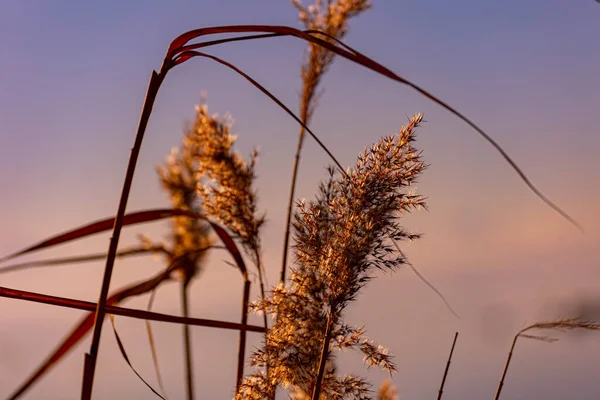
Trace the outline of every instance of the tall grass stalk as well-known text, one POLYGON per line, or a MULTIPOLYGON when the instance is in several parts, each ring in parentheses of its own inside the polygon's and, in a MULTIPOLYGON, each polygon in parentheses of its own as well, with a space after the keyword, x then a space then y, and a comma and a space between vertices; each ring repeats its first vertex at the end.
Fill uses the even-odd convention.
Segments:
POLYGON ((456 343, 458 335, 458 332, 456 332, 453 341, 449 356, 446 365, 439 391, 438 392, 437 400, 441 400, 445 383, 449 369, 454 350, 456 343))
POLYGON ((332 329, 334 321, 333 322, 331 311, 327 316, 326 329, 324 335, 323 343, 320 357, 319 359, 318 370, 313 389, 312 393, 311 400, 319 400, 321 394, 324 374, 327 361, 329 357, 331 336, 332 329))
MULTIPOLYGON (((182 327, 184 350, 186 381, 186 392, 188 400, 193 400, 195 396, 194 395, 195 385, 194 387, 193 361, 193 357, 190 333, 190 326, 185 323, 182 327)), ((182 311, 184 317, 189 317, 189 302, 188 293, 190 280, 186 280, 181 283, 181 287, 180 287, 182 311)))
MULTIPOLYGON (((238 354, 235 393, 238 393, 241 384, 243 379, 244 373, 245 360, 246 348, 246 331, 240 331, 240 337, 239 341, 238 354)), ((241 314, 242 312, 241 324, 246 326, 248 317, 249 309, 250 283, 248 279, 247 274, 244 274, 244 285, 242 303, 242 307, 241 314)))
POLYGON ((559 340, 556 338, 544 335, 533 335, 525 333, 531 330, 554 331, 562 332, 575 330, 594 331, 600 331, 600 324, 596 322, 580 318, 565 318, 547 322, 539 322, 528 326, 522 329, 514 336, 502 374, 494 399, 495 400, 499 400, 504 383, 505 378, 512 358, 517 341, 519 337, 547 342, 551 343, 559 340))
POLYGON ((85 356, 81 397, 82 400, 91 400, 92 390, 103 323, 106 313, 106 303, 119 242, 120 234, 136 166, 144 135, 159 88, 164 78, 162 70, 160 74, 152 71, 151 77, 144 102, 133 147, 132 147, 126 172, 122 191, 117 211, 112 235, 109 246, 103 278, 96 310, 92 340, 89 351, 85 356))
MULTIPOLYGON (((190 325, 230 330, 261 333, 265 333, 265 327, 254 325, 244 325, 239 323, 192 317, 185 317, 174 315, 152 312, 111 305, 107 305, 106 309, 108 313, 136 319, 146 320, 179 324, 186 324, 190 325)), ((33 302, 55 306, 86 311, 95 311, 97 307, 96 303, 69 298, 54 296, 4 287, 0 287, 0 297, 33 302)))

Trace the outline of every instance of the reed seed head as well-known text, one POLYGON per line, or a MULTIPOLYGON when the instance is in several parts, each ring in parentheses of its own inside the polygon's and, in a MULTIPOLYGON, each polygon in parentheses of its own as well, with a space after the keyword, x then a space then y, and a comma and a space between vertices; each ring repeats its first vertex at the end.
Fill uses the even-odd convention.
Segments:
POLYGON ((194 134, 188 138, 194 144, 196 165, 196 192, 202 200, 202 206, 205 213, 215 218, 224 225, 238 238, 254 260, 255 263, 259 263, 258 256, 260 249, 260 229, 265 220, 263 215, 258 216, 257 205, 257 196, 254 189, 255 173, 255 167, 258 157, 258 151, 254 150, 246 162, 233 148, 236 138, 231 132, 232 122, 230 118, 220 118, 217 114, 209 115, 206 104, 201 104, 197 109, 196 118, 193 128, 194 134))
MULTIPOLYGON (((361 154, 355 166, 339 177, 331 167, 329 179, 320 186, 320 192, 314 201, 300 201, 295 216, 295 262, 288 286, 280 285, 265 299, 253 306, 278 317, 267 335, 265 345, 255 353, 251 363, 263 370, 244 381, 238 399, 266 398, 279 386, 293 389, 297 392, 310 393, 316 377, 327 324, 332 320, 331 347, 343 350, 352 348, 362 352, 367 366, 378 366, 393 373, 396 367, 386 349, 375 344, 365 336, 364 329, 348 326, 342 322, 343 311, 348 303, 355 300, 360 290, 372 277, 374 270, 394 270, 404 263, 403 257, 396 254, 390 240, 413 240, 420 236, 404 230, 397 222, 401 214, 424 205, 424 199, 408 190, 425 167, 417 150, 412 147, 415 130, 422 120, 422 115, 418 114, 395 136, 385 137, 361 154)), ((368 383, 359 377, 338 377, 333 361, 333 355, 329 352, 322 392, 326 399, 369 399, 371 395, 368 383)))
MULTIPOLYGON (((308 6, 303 6, 301 0, 292 0, 292 4, 299 10, 299 21, 309 30, 318 30, 338 40, 342 39, 348 31, 348 23, 351 18, 370 8, 370 0, 329 0, 325 2, 319 0, 308 6)), ((318 96, 316 92, 321 79, 329 68, 334 58, 334 53, 327 50, 317 44, 310 42, 305 61, 301 70, 303 85, 301 97, 301 118, 305 123, 309 123, 316 105, 318 96)), ((331 43, 332 39, 321 35, 320 38, 331 43)))

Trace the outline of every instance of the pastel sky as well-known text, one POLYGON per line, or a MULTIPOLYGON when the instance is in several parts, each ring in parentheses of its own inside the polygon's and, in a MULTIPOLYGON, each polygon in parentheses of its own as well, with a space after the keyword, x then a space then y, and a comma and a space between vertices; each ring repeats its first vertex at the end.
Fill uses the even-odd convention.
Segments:
MULTIPOLYGON (((600 109, 600 4, 593 0, 509 0, 505 1, 373 0, 373 8, 352 22, 346 42, 463 111, 502 144, 539 188, 585 226, 584 236, 534 196, 498 154, 470 128, 443 109, 409 89, 339 58, 323 81, 325 90, 311 127, 346 166, 353 163, 358 153, 382 136, 395 133, 411 114, 423 111, 426 121, 416 142, 429 166, 416 188, 428 198, 429 211, 414 212, 404 220, 407 229, 425 233, 420 241, 403 246, 410 260, 447 298, 460 315, 458 320, 408 268, 374 279, 347 312, 348 323, 365 325, 371 337, 395 354, 399 372, 392 378, 402 400, 435 398, 455 330, 460 332, 443 399, 477 399, 493 397, 513 334, 525 324, 562 315, 581 301, 600 303, 600 109)), ((114 214, 148 79, 152 69, 158 69, 170 41, 182 32, 199 27, 236 24, 273 24, 300 27, 296 12, 287 0, 104 1, 100 2, 25 0, 0 1, 0 168, 1 206, 0 255, 8 254, 58 232, 114 214)), ((262 150, 257 182, 262 209, 269 217, 263 239, 269 282, 277 282, 290 177, 298 130, 296 123, 239 76, 208 60, 193 60, 171 72, 159 94, 140 156, 128 211, 168 205, 153 170, 180 140, 185 123, 191 121, 202 90, 207 92, 209 111, 234 116, 239 150, 247 155, 255 144, 262 150)), ((503 399, 600 399, 600 335, 562 335, 555 344, 524 340, 519 342, 506 383, 503 399)), ((77 311, 0 298, 0 398, 8 396, 45 357, 82 315, 77 311)), ((296 39, 282 38, 220 46, 212 50, 261 82, 293 110, 298 110, 299 75, 305 44, 296 39)), ((195 327, 193 335, 198 399, 232 398, 238 334, 195 327)), ((103 262, 0 275, 0 286, 97 301, 103 262)), ((222 254, 215 253, 193 288, 193 316, 238 321, 241 282, 222 254)), ((103 336, 94 399, 150 398, 153 394, 128 370, 107 323, 103 336)), ((89 337, 23 397, 30 399, 78 399, 84 353, 89 347, 89 337)), ((153 323, 167 393, 174 399, 183 398, 184 378, 180 326, 153 323)), ((118 330, 135 366, 152 384, 156 385, 144 322, 117 317, 118 330)), ((305 145, 298 197, 312 197, 330 162, 310 139, 305 145)), ((162 267, 156 259, 140 258, 117 263, 111 288, 149 277, 162 267)), ((66 255, 103 251, 108 246, 109 233, 31 257, 66 255)), ((340 370, 365 376, 377 387, 387 375, 363 366, 359 354, 341 355, 340 370)), ((178 314, 178 285, 172 284, 157 292, 155 311, 178 314)), ((121 244, 133 244, 139 232, 161 239, 166 223, 127 228, 121 244)), ((128 300, 125 306, 145 308, 147 297, 128 300)), ((251 348, 260 344, 260 337, 254 337, 251 348)))

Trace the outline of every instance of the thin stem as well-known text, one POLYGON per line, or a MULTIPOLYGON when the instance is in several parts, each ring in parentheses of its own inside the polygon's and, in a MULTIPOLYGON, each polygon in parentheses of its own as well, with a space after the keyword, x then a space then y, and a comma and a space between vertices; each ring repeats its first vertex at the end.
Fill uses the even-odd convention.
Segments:
POLYGON ((319 365, 318 373, 313 390, 313 393, 311 399, 314 400, 318 400, 320 396, 323 379, 326 365, 329 353, 329 349, 331 336, 331 332, 333 324, 332 312, 328 313, 327 325, 320 358, 319 365))
MULTIPOLYGON (((149 320, 145 320, 147 331, 152 358, 158 383, 164 398, 167 399, 167 396, 160 371, 159 363, 151 325, 149 320)), ((157 287, 151 291, 147 307, 147 311, 151 311, 157 290, 157 287)))
POLYGON ((106 312, 106 305, 112 273, 117 252, 118 243, 135 170, 136 165, 147 124, 160 86, 165 76, 152 71, 151 77, 144 102, 133 147, 132 147, 118 208, 108 252, 102 285, 96 311, 96 315, 92 340, 89 353, 86 354, 84 366, 81 400, 90 400, 92 392, 95 370, 103 323, 106 312))
MULTIPOLYGON (((259 283, 261 295, 261 299, 263 302, 263 320, 265 331, 265 344, 267 341, 268 330, 268 326, 267 311, 265 303, 264 305, 265 295, 264 283, 262 272, 262 264, 258 248, 255 247, 254 250, 259 277, 259 283)), ((266 369, 266 373, 268 377, 269 372, 269 368, 267 364, 266 369)), ((273 398, 269 398, 268 400, 274 400, 274 395, 273 398)))
POLYGON ((519 337, 521 332, 519 332, 514 338, 507 358, 506 362, 496 394, 494 398, 494 400, 498 400, 500 396, 501 391, 503 387, 504 381, 514 350, 518 337, 519 337))
MULTIPOLYGON (((240 331, 240 335, 238 353, 238 361, 236 379, 236 394, 238 393, 244 374, 245 357, 246 341, 246 331, 240 331)), ((244 277, 244 285, 243 292, 242 309, 241 324, 246 325, 248 317, 248 310, 250 291, 250 282, 245 274, 244 277)))
POLYGON ((442 293, 419 272, 416 268, 407 258, 404 253, 401 249, 396 240, 393 240, 390 236, 386 229, 386 233, 390 239, 392 243, 398 252, 402 257, 404 259, 404 263, 410 267, 415 275, 427 286, 442 300, 447 308, 456 318, 460 319, 459 315, 453 308, 442 293))
POLYGON ((441 400, 443 394, 443 390, 447 376, 449 369, 453 353, 457 339, 458 335, 458 332, 456 332, 454 338, 450 353, 447 362, 442 381, 440 388, 438 392, 437 400, 441 400))
MULTIPOLYGON (((291 182, 287 211, 286 223, 284 239, 282 263, 280 278, 280 283, 285 284, 286 278, 288 249, 293 205, 297 180, 300 158, 303 142, 305 129, 301 126, 295 157, 291 182)), ((303 123, 306 124, 305 118, 303 118, 303 123)))
POLYGON ((81 397, 82 400, 90 400, 91 396, 103 322, 106 312, 106 305, 112 273, 117 252, 118 243, 135 170, 136 165, 147 124, 160 86, 165 76, 152 71, 151 77, 144 102, 133 147, 132 147, 114 225, 112 236, 110 242, 99 300, 97 306, 92 341, 89 352, 85 357, 81 397))
MULTIPOLYGON (((116 306, 108 305, 104 308, 107 313, 133 318, 147 320, 208 327, 233 330, 241 330, 260 333, 265 333, 265 328, 261 326, 251 325, 243 325, 238 323, 207 319, 197 318, 187 318, 178 316, 116 306)), ((69 308, 95 312, 98 304, 90 302, 67 298, 47 295, 2 287, 0 287, 0 297, 10 298, 69 308)))
MULTIPOLYGON (((0 268, 0 274, 8 273, 18 271, 34 268, 70 264, 98 261, 106 258, 106 253, 97 253, 88 255, 69 257, 41 260, 31 261, 15 264, 0 268)), ((135 248, 118 252, 116 257, 123 257, 143 255, 161 250, 158 247, 150 249, 142 248, 135 248)))
MULTIPOLYGON (((186 324, 183 327, 183 333, 185 357, 186 375, 186 380, 187 400, 194 400, 193 368, 190 332, 190 326, 186 324)), ((181 285, 181 302, 183 317, 188 318, 189 316, 189 307, 188 294, 189 280, 186 278, 181 285)))
MULTIPOLYGON (((300 108, 302 124, 300 129, 297 147, 294 162, 289 199, 288 202, 282 262, 280 281, 284 285, 286 278, 288 249, 293 206, 301 153, 305 134, 305 128, 311 118, 312 114, 311 110, 315 107, 315 91, 319 83, 323 73, 325 73, 328 64, 325 60, 318 57, 316 51, 317 46, 313 44, 309 44, 309 57, 307 63, 302 68, 303 87, 300 108)), ((329 59, 329 63, 333 61, 333 56, 329 59)))
MULTIPOLYGON (((261 300, 263 301, 265 300, 265 296, 264 279, 262 271, 263 269, 260 254, 257 248, 254 248, 254 251, 256 259, 257 266, 259 277, 259 284, 261 296, 261 300)), ((268 328, 268 322, 266 309, 267 308, 263 307, 263 322, 266 331, 268 328)))

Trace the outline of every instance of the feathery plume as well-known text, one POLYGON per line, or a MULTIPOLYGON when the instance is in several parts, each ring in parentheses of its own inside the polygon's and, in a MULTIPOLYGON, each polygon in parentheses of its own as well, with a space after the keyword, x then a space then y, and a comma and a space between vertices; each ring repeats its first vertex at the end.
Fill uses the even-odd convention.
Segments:
POLYGON ((299 201, 295 219, 295 263, 288 286, 280 284, 265 301, 256 303, 254 307, 278 316, 267 334, 264 346, 255 353, 251 364, 263 369, 245 380, 238 395, 237 399, 271 398, 277 386, 315 395, 313 390, 320 385, 317 377, 322 376, 322 397, 329 399, 370 399, 369 384, 360 377, 338 377, 330 348, 361 350, 367 366, 377 366, 391 372, 395 371, 395 366, 387 350, 365 337, 363 329, 349 326, 342 322, 343 311, 349 302, 355 300, 360 290, 372 277, 374 270, 392 271, 404 264, 404 258, 396 254, 390 240, 415 240, 420 236, 406 232, 398 223, 399 214, 424 206, 424 198, 407 190, 425 167, 419 152, 412 147, 415 129, 422 122, 422 114, 417 114, 397 135, 384 138, 360 155, 355 166, 339 178, 330 167, 328 181, 322 184, 315 201, 299 201))
MULTIPOLYGON (((239 240, 257 268, 261 294, 261 298, 265 299, 265 288, 264 267, 261 261, 261 253, 260 230, 265 221, 264 215, 258 215, 257 196, 254 189, 255 177, 255 167, 258 157, 258 150, 254 149, 247 162, 232 148, 237 138, 230 133, 233 122, 230 118, 219 118, 218 114, 209 115, 206 104, 202 104, 197 107, 196 119, 193 128, 194 134, 185 139, 193 141, 196 152, 194 156, 196 161, 197 192, 201 199, 203 209, 206 214, 215 218, 228 228, 232 233, 239 240)), ((267 318, 264 314, 264 323, 267 328, 267 318)))

